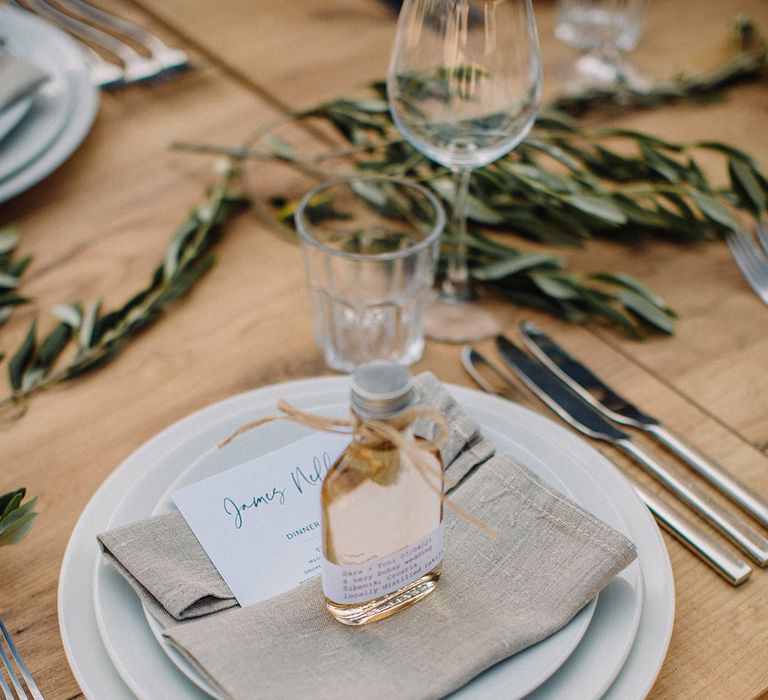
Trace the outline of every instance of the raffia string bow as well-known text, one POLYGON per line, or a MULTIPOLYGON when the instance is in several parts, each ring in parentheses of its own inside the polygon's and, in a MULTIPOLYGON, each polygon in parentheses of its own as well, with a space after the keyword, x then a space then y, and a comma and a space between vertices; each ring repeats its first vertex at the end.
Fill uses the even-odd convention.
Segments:
POLYGON ((341 434, 348 434, 361 439, 377 438, 390 442, 412 462, 420 475, 431 489, 438 493, 444 505, 452 509, 455 513, 478 527, 490 537, 495 537, 496 533, 491 527, 473 516, 449 498, 441 486, 443 482, 443 474, 434 470, 443 468, 414 436, 404 432, 400 428, 408 425, 417 418, 424 418, 434 422, 439 428, 438 435, 431 441, 439 450, 448 440, 450 430, 444 417, 434 409, 422 406, 412 407, 397 417, 396 424, 372 419, 362 419, 352 411, 349 418, 332 418, 303 411, 284 400, 279 400, 277 406, 282 415, 268 416, 246 423, 219 444, 219 448, 223 448, 239 436, 269 422, 283 420, 296 423, 320 431, 341 434))

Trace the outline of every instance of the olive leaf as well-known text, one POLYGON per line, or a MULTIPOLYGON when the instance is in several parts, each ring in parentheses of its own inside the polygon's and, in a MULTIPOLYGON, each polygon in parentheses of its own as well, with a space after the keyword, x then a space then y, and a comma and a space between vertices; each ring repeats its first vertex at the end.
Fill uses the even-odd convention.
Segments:
POLYGON ((28 534, 37 518, 37 514, 34 510, 38 497, 33 498, 23 505, 20 505, 26 494, 26 488, 22 487, 13 491, 0 495, 0 546, 9 545, 19 542, 28 534))
POLYGON ((750 208, 758 217, 766 211, 767 205, 766 192, 760 180, 760 172, 753 167, 749 162, 743 159, 732 158, 728 165, 733 191, 739 194, 742 204, 750 208))
POLYGON ((24 374, 32 362, 36 348, 36 335, 37 323, 34 319, 21 345, 9 362, 8 369, 10 385, 15 390, 20 390, 22 386, 24 374))
POLYGON ((53 307, 52 313, 63 322, 75 330, 79 330, 83 321, 83 309, 81 303, 77 302, 73 304, 60 304, 53 307))
POLYGON ((29 303, 30 299, 13 291, 19 287, 21 278, 32 258, 28 256, 15 260, 14 254, 20 240, 19 232, 12 226, 0 227, 0 326, 9 319, 15 306, 29 303))
POLYGON ((19 235, 17 230, 12 226, 7 226, 0 229, 0 255, 4 255, 13 251, 19 243, 19 235))
POLYGON ((471 275, 473 279, 486 281, 491 280, 498 280, 535 267, 548 266, 559 267, 563 264, 561 259, 548 254, 540 253, 531 253, 527 254, 521 254, 505 257, 483 265, 474 265, 471 270, 471 275))
POLYGON ((44 371, 48 371, 53 365, 68 343, 72 335, 72 327, 68 324, 64 322, 60 322, 45 338, 41 344, 34 361, 33 368, 44 371))

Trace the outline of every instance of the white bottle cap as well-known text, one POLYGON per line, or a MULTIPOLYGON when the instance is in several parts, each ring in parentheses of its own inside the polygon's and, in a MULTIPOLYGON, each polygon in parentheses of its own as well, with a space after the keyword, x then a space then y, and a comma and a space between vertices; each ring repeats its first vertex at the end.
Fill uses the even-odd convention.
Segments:
POLYGON ((359 366, 352 375, 351 396, 351 408, 363 419, 385 419, 393 417, 409 407, 413 399, 412 379, 408 370, 398 363, 386 361, 372 361, 359 366))

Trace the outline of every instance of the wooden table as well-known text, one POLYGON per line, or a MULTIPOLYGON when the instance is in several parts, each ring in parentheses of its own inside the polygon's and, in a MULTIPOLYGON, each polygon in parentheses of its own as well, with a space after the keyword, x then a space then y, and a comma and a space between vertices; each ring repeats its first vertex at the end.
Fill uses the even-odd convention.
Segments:
MULTIPOLYGON (((105 93, 94 129, 76 155, 42 183, 0 208, 0 224, 15 223, 22 233, 21 252, 35 256, 23 290, 35 298, 43 330, 53 324, 47 310, 54 303, 101 296, 108 308, 122 302, 146 281, 173 230, 212 178, 209 158, 168 152, 165 145, 176 139, 231 145, 286 107, 303 107, 384 75, 394 26, 392 11, 374 0, 225 0, 111 0, 115 8, 133 16, 194 54, 198 69, 167 83, 105 93)), ((40 497, 38 523, 24 544, 0 549, 0 611, 48 698, 72 698, 80 695, 67 663, 57 627, 56 590, 61 559, 76 520, 97 488, 124 458, 164 427, 209 403, 268 383, 328 373, 314 344, 298 249, 246 214, 238 219, 219 246, 217 266, 199 286, 110 365, 89 376, 34 398, 27 415, 1 430, 0 493, 23 484, 40 497)), ((768 494, 768 311, 749 290, 722 243, 684 247, 654 241, 630 248, 604 242, 567 254, 574 270, 624 270, 645 282, 681 313, 677 335, 636 342, 598 324, 579 328, 520 308, 504 309, 512 335, 519 319, 531 316, 577 354, 588 355, 606 378, 761 492, 768 494)), ((768 573, 758 569, 742 588, 732 589, 672 540, 666 538, 677 586, 677 613, 669 652, 651 698, 752 698, 768 689, 768 573)), ((726 50, 729 22, 740 12, 748 12, 768 30, 765 0, 711 0, 699 3, 652 0, 645 35, 633 59, 651 74, 664 78, 680 68, 701 69, 713 64, 726 50)), ((691 104, 623 116, 615 122, 681 140, 710 138, 729 141, 768 163, 768 92, 764 84, 731 89, 725 101, 705 107, 691 104)), ((558 89, 555 76, 566 50, 553 39, 553 2, 536 2, 549 94, 558 89)), ((457 347, 430 343, 415 370, 431 369, 445 381, 471 385, 460 366, 457 347)), ((6 352, 18 347, 34 310, 25 308, 3 329, 0 345, 6 352)), ((280 175, 272 165, 253 169, 256 190, 279 194, 280 175)), ((612 456, 637 477, 639 470, 612 456)))

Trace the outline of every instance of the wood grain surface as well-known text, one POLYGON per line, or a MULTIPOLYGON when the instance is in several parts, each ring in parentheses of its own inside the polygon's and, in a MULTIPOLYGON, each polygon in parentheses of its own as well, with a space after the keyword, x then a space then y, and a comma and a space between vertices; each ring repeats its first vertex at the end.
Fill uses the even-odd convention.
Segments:
MULTIPOLYGON (((147 281, 172 232, 212 178, 210 157, 169 152, 166 145, 177 139, 233 146, 284 108, 304 107, 384 75, 396 20, 389 6, 376 0, 111 0, 99 3, 133 17, 194 55, 197 69, 166 83, 105 92, 94 129, 74 156, 48 179, 0 208, 0 225, 15 223, 23 235, 19 251, 35 256, 23 290, 36 299, 35 309, 20 309, 2 330, 0 349, 8 352, 18 345, 36 309, 43 329, 54 323, 46 310, 55 303, 101 297, 107 306, 120 303, 147 281)), ((217 252, 217 265, 203 282, 111 364, 92 375, 37 396, 22 419, 0 429, 0 493, 22 484, 39 497, 39 521, 24 544, 0 549, 0 612, 48 699, 80 697, 59 637, 56 602, 59 567, 72 529, 91 496, 117 465, 153 435, 191 412, 233 394, 283 380, 329 374, 313 341, 302 266, 297 246, 273 234, 253 213, 245 212, 228 231, 217 252)), ((489 302, 505 319, 511 336, 522 317, 536 320, 576 354, 587 356, 605 378, 764 494, 768 494, 768 312, 745 284, 723 243, 686 247, 657 242, 628 247, 602 241, 566 254, 575 270, 617 269, 637 276, 681 313, 677 335, 636 342, 600 325, 577 327, 525 310, 489 302)), ((665 535, 674 571, 678 609, 669 653, 650 697, 750 699, 768 691, 768 572, 760 570, 740 589, 731 588, 665 535)), ((768 9, 764 0, 651 1, 644 36, 633 56, 634 63, 656 77, 706 68, 726 54, 730 21, 740 12, 751 14, 768 32, 768 9)), ((679 140, 718 139, 743 147, 768 164, 768 90, 765 83, 734 88, 719 104, 679 106, 614 118, 611 122, 679 140)), ((553 38, 554 2, 535 2, 541 35, 547 96, 557 92, 560 70, 573 56, 553 38)), ((428 343, 424 357, 413 370, 430 369, 445 381, 471 385, 460 366, 457 346, 428 343)), ((261 197, 283 192, 291 177, 275 165, 260 164, 249 169, 250 182, 261 197)), ((609 456, 653 490, 659 489, 635 468, 607 449, 609 456)), ((295 136, 310 145, 315 137, 298 129, 295 136)), ((492 343, 479 345, 493 355, 492 343)))

